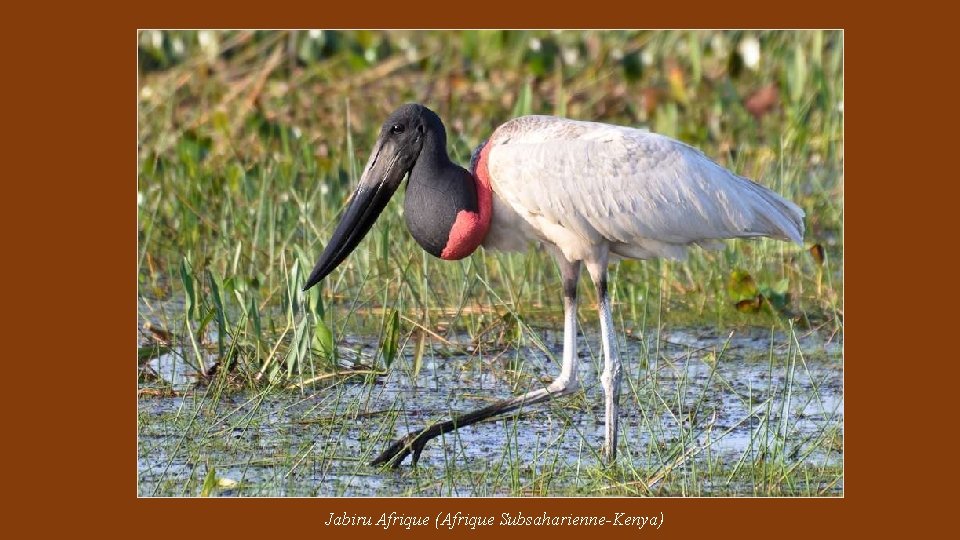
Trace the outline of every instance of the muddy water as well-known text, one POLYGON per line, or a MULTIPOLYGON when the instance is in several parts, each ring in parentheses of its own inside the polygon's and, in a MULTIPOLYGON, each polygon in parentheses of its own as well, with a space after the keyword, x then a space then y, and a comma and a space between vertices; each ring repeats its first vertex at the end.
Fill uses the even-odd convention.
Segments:
MULTIPOLYGON (((142 397, 139 401, 139 488, 142 495, 197 495, 210 467, 221 482, 214 495, 305 495, 342 496, 583 494, 600 496, 610 480, 597 481, 598 450, 603 440, 603 406, 597 336, 589 334, 580 340, 582 394, 529 408, 500 420, 466 428, 429 443, 416 469, 411 470, 408 461, 399 473, 365 465, 393 439, 426 424, 547 383, 560 367, 537 347, 525 346, 450 355, 427 352, 418 378, 412 379, 409 356, 399 359, 385 377, 351 377, 308 389, 221 394, 194 388, 195 373, 172 355, 150 361, 150 370, 185 392, 175 397, 142 397)), ((841 345, 814 331, 794 338, 767 330, 736 330, 731 337, 712 330, 681 329, 642 339, 631 338, 623 344, 624 378, 621 418, 620 463, 633 472, 622 477, 624 483, 652 475, 670 465, 674 483, 695 494, 757 494, 757 487, 733 472, 775 462, 792 471, 842 467, 843 402, 841 345)), ((345 348, 361 358, 372 356, 376 343, 351 342, 345 348)), ((539 334, 558 359, 561 335, 547 331, 539 334)), ((820 487, 827 494, 842 494, 842 475, 820 487)))

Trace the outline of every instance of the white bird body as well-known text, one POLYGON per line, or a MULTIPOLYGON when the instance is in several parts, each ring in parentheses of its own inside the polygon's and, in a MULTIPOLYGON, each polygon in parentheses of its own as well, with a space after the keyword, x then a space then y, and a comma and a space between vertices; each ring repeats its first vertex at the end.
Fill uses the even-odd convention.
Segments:
POLYGON ((569 261, 588 261, 595 258, 598 250, 607 250, 611 256, 642 259, 658 257, 684 259, 689 245, 722 249, 721 239, 762 236, 802 242, 804 213, 799 207, 753 181, 731 173, 693 147, 668 137, 633 128, 547 116, 525 116, 509 121, 497 129, 486 144, 490 145, 487 164, 494 198, 493 217, 484 247, 503 250, 523 250, 529 241, 541 241, 557 247, 569 261))
POLYGON ((398 465, 409 454, 415 463, 428 440, 446 433, 525 406, 573 393, 579 388, 577 341, 577 284, 584 265, 596 287, 604 363, 601 379, 605 402, 604 456, 611 461, 616 457, 621 364, 607 283, 607 264, 614 258, 684 258, 690 245, 712 248, 723 247, 722 239, 765 236, 802 243, 804 213, 798 206, 757 183, 728 171, 694 148, 674 139, 634 128, 544 116, 525 116, 503 123, 474 154, 470 172, 452 163, 446 150, 446 130, 438 115, 420 104, 406 104, 393 113, 384 125, 355 193, 305 286, 305 290, 322 280, 357 246, 408 172, 404 217, 408 228, 421 247, 441 259, 456 260, 467 256, 479 246, 510 251, 525 250, 531 242, 540 242, 556 260, 563 284, 564 320, 563 363, 554 382, 411 433, 390 445, 373 463, 398 465))

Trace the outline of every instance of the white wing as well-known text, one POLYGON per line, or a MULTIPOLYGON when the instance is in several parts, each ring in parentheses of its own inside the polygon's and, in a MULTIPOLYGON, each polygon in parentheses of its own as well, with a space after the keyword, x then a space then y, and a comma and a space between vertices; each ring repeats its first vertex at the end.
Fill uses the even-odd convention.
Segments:
POLYGON ((802 243, 804 213, 798 206, 752 181, 729 172, 692 147, 667 137, 626 127, 548 117, 529 116, 513 120, 500 127, 491 138, 488 165, 493 191, 545 238, 557 245, 571 258, 584 258, 584 251, 605 241, 614 254, 636 258, 665 257, 683 258, 690 243, 715 248, 721 238, 767 236, 802 243))

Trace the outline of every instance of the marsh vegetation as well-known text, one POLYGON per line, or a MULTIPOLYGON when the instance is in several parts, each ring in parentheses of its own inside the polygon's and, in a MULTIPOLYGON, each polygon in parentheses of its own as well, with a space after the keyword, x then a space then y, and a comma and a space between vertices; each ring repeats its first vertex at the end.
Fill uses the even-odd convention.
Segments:
POLYGON ((589 31, 269 32, 147 31, 140 33, 138 98, 138 476, 141 495, 835 495, 843 493, 843 36, 840 32, 589 31), (534 249, 520 255, 479 251, 461 262, 442 262, 423 252, 404 230, 401 201, 393 201, 356 252, 320 286, 304 294, 299 290, 353 189, 381 122, 398 104, 425 102, 446 120, 451 158, 467 164, 472 150, 501 122, 521 114, 550 114, 650 128, 698 147, 721 164, 799 203, 808 215, 805 247, 768 240, 728 242, 725 251, 693 251, 688 261, 627 261, 611 268, 611 291, 625 368, 621 449, 617 467, 605 467, 599 457, 603 414, 594 290, 581 284, 582 388, 578 394, 445 436, 429 445, 416 469, 383 470, 366 465, 390 440, 424 424, 548 383, 559 369, 563 310, 560 277, 548 255, 534 249))

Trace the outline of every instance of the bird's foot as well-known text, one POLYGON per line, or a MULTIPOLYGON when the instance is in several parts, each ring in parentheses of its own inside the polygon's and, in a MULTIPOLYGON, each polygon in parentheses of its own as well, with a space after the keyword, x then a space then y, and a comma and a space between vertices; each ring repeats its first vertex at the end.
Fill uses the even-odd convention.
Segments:
POLYGON ((389 464, 391 468, 398 468, 403 461, 407 456, 412 454, 412 465, 416 466, 420 456, 427 442, 432 438, 428 434, 428 429, 412 432, 394 442, 381 453, 377 458, 370 462, 370 466, 381 466, 389 464))

